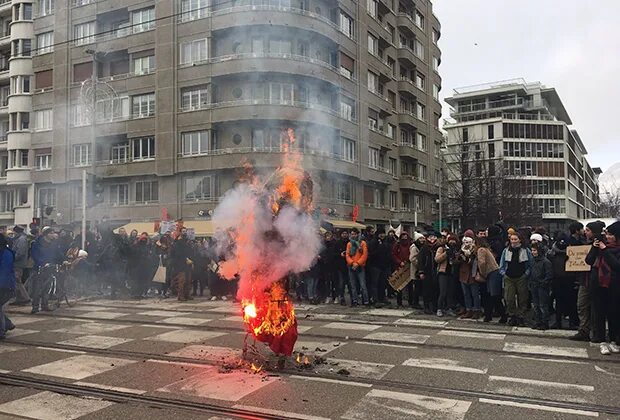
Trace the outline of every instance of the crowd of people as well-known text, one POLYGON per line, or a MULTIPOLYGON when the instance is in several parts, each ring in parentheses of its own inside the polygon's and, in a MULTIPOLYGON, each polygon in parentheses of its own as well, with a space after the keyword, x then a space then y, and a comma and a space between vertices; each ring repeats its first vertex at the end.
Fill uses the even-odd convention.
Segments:
MULTIPOLYGON (((584 225, 574 222, 567 233, 557 232, 552 239, 543 228, 515 230, 500 223, 476 231, 468 229, 459 235, 449 230, 401 233, 368 227, 362 231, 355 229, 324 233, 323 248, 312 267, 304 273, 289 276, 289 291, 300 301, 329 304, 403 307, 405 298, 408 306, 430 315, 475 319, 520 327, 529 326, 539 330, 569 328, 577 331, 571 339, 599 343, 602 354, 620 353, 620 221, 607 226, 599 221, 584 225), (585 261, 591 267, 587 273, 566 271, 567 247, 586 244, 591 247, 585 261)), ((192 239, 184 228, 162 235, 126 231, 121 228, 115 232, 104 224, 95 232, 87 232, 83 251, 81 236, 62 230, 58 232, 48 227, 27 234, 21 225, 0 234, 0 338, 14 326, 5 314, 8 303, 32 305, 32 312, 51 310, 47 300, 45 267, 70 265, 82 293, 102 294, 109 288, 111 298, 126 297, 138 299, 155 295, 165 298, 176 295, 179 300, 187 300, 208 290, 211 300, 236 299, 237 280, 223 280, 218 274, 219 263, 227 257, 215 238, 192 239)))

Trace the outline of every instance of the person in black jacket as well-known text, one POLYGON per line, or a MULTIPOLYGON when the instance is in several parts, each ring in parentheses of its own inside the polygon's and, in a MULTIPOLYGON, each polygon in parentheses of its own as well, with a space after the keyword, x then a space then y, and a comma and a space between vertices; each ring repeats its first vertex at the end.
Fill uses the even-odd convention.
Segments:
MULTIPOLYGON (((347 245, 349 241, 349 232, 343 229, 340 233, 340 238, 337 242, 336 247, 338 253, 338 257, 336 263, 338 279, 338 286, 337 291, 339 299, 341 305, 345 306, 346 304, 344 292, 345 292, 345 287, 348 283, 348 268, 346 262, 346 251, 347 245)), ((350 288, 349 291, 350 294, 350 288)))
POLYGON ((193 246, 188 240, 186 228, 182 228, 180 234, 172 245, 170 257, 171 260, 172 278, 176 279, 177 287, 178 300, 184 301, 192 299, 190 295, 190 289, 192 282, 191 277, 193 264, 194 252, 193 246))
POLYGON ((379 229, 372 240, 368 243, 368 254, 369 254, 367 266, 369 267, 371 282, 369 291, 371 304, 373 304, 377 307, 382 307, 389 303, 386 298, 387 279, 392 272, 392 249, 386 238, 385 230, 379 229))
POLYGON ((443 245, 438 240, 438 236, 436 232, 428 232, 426 235, 426 241, 419 250, 417 271, 419 280, 424 282, 423 290, 424 314, 435 314, 437 311, 437 306, 439 289, 437 279, 435 257, 437 249, 443 245))
POLYGON ((528 283, 528 286, 531 293, 534 312, 534 329, 545 330, 549 329, 548 319, 549 317, 549 301, 553 271, 551 262, 545 256, 542 251, 543 247, 539 244, 534 244, 531 249, 533 258, 533 263, 528 283))
POLYGON ((590 276, 590 287, 592 303, 592 319, 593 333, 592 342, 600 344, 600 354, 620 353, 620 232, 620 222, 615 222, 608 227, 605 236, 605 241, 600 238, 595 238, 591 249, 586 258, 586 263, 591 266, 595 275, 590 276), (606 335, 606 323, 610 333, 606 335))
POLYGON ((326 304, 337 301, 338 281, 338 270, 336 265, 339 260, 339 254, 337 246, 337 241, 335 240, 332 232, 326 231, 324 237, 323 248, 319 255, 320 280, 319 287, 319 293, 320 299, 324 300, 326 304))
POLYGON ((579 319, 577 315, 577 297, 576 276, 572 273, 566 271, 568 237, 564 234, 560 234, 551 248, 548 254, 553 270, 553 276, 552 289, 555 300, 555 328, 561 329, 564 316, 569 316, 570 328, 575 330, 579 325, 579 319))

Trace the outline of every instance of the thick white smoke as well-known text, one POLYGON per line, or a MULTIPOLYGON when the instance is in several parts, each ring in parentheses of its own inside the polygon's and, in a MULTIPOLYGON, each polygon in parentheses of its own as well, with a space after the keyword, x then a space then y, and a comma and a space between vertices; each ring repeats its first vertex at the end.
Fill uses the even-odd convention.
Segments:
POLYGON ((240 279, 238 295, 239 299, 248 299, 266 289, 273 283, 292 273, 298 273, 308 270, 314 263, 322 245, 318 223, 310 215, 290 206, 284 206, 274 218, 268 198, 272 192, 255 185, 241 184, 226 193, 214 213, 213 219, 218 231, 216 237, 218 244, 218 251, 226 256, 226 260, 220 264, 220 273, 224 278, 232 279, 238 274, 240 279))

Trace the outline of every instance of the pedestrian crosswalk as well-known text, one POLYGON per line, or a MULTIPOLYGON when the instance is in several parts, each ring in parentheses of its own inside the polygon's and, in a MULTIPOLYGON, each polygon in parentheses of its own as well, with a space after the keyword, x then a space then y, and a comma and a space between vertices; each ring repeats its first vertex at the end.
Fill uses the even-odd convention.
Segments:
MULTIPOLYGON (((202 307, 216 311, 205 316, 190 305, 155 309, 140 305, 132 310, 121 306, 92 304, 72 308, 56 317, 20 315, 13 317, 18 327, 0 349, 0 372, 58 380, 85 387, 137 395, 158 395, 201 401, 214 401, 267 413, 295 414, 296 418, 391 419, 429 418, 446 419, 469 419, 482 406, 505 407, 526 414, 532 411, 587 416, 597 412, 493 398, 493 395, 507 395, 588 404, 600 402, 597 391, 607 383, 606 375, 589 362, 590 355, 588 346, 571 344, 558 338, 545 338, 545 344, 534 344, 532 336, 520 336, 507 329, 505 333, 451 328, 448 321, 404 318, 403 311, 383 312, 386 323, 348 322, 343 318, 300 317, 300 336, 294 350, 310 357, 311 368, 299 370, 299 375, 270 375, 252 372, 247 364, 240 364, 242 334, 235 330, 209 329, 209 324, 217 322, 240 322, 239 315, 231 315, 236 307, 229 303, 202 307), (324 390, 328 387, 340 387, 338 393, 344 401, 331 412, 312 404, 290 407, 280 399, 291 389, 300 389, 306 386, 324 390), (445 379, 464 380, 474 391, 487 393, 488 398, 454 397, 407 389, 407 383, 455 386, 445 379), (564 380, 559 363, 578 367, 589 374, 564 380), (403 382, 403 390, 385 389, 381 380, 403 382), (539 369, 546 359, 553 373, 549 378, 539 369), (278 402, 257 403, 265 394, 277 396, 278 402), (37 343, 39 353, 34 354, 28 342, 37 343), (463 342, 471 342, 473 349, 461 348, 463 342), (442 347, 444 343, 457 343, 454 348, 442 347), (517 363, 526 369, 509 367, 517 363), (124 321, 141 317, 137 322, 124 321), (320 363, 312 363, 318 355, 320 363), (110 352, 102 354, 92 350, 110 352)), ((0 404, 0 414, 28 416, 35 419, 80 418, 109 408, 113 402, 68 396, 58 400, 53 392, 43 391, 0 404), (45 413, 33 407, 38 404, 50 405, 45 413)))

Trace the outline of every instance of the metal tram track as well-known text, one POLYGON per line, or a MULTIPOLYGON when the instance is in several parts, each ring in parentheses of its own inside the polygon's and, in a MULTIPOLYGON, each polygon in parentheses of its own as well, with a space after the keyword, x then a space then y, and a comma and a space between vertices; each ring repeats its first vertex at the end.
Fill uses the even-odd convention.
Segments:
MULTIPOLYGON (((599 363, 612 364, 620 364, 620 358, 615 357, 584 359, 584 357, 563 355, 562 356, 523 352, 454 345, 421 343, 416 343, 407 341, 385 340, 371 338, 357 337, 350 338, 342 337, 326 334, 321 334, 308 332, 304 332, 300 337, 309 338, 316 338, 325 340, 346 342, 358 342, 372 344, 377 344, 394 345, 413 348, 418 347, 453 350, 457 351, 476 352, 506 356, 512 356, 533 357, 558 360, 580 361, 589 360, 599 363)), ((78 321, 92 321, 101 323, 124 324, 138 326, 150 326, 159 328, 164 327, 173 327, 197 330, 210 331, 218 331, 230 333, 243 332, 240 328, 225 326, 212 325, 209 323, 202 325, 191 325, 172 323, 158 323, 150 321, 111 319, 103 319, 95 317, 72 316, 68 316, 64 314, 56 316, 52 311, 48 313, 38 313, 36 316, 53 319, 58 318, 72 319, 78 321)), ((435 327, 427 327, 426 329, 440 330, 445 328, 435 327)), ((473 331, 480 333, 480 330, 473 331)), ((397 326, 393 324, 386 325, 397 326)), ((411 326, 417 328, 419 326, 411 326)), ((524 337, 532 337, 528 335, 524 337)))
MULTIPOLYGON (((508 336, 525 337, 541 338, 557 340, 567 340, 566 337, 555 335, 546 335, 543 333, 521 333, 510 330, 506 330, 495 328, 474 328, 467 326, 435 326, 427 324, 414 324, 410 325, 402 324, 396 324, 392 321, 384 321, 373 319, 321 319, 320 315, 338 315, 335 313, 329 313, 297 312, 297 319, 313 322, 329 321, 352 324, 378 325, 382 326, 405 327, 433 330, 446 330, 468 332, 498 334, 503 334, 508 336), (314 315, 319 315, 316 319, 314 315)), ((216 313, 218 312, 209 312, 209 308, 201 309, 164 309, 149 306, 141 309, 150 310, 163 310, 169 312, 181 312, 195 314, 216 313)), ((107 306, 101 305, 97 305, 87 302, 81 302, 83 305, 96 308, 104 307, 118 309, 136 310, 136 306, 122 305, 113 305, 107 306)), ((346 313, 347 316, 359 316, 376 319, 377 315, 371 315, 356 313, 346 313)), ((400 319, 415 319, 417 318, 397 317, 400 319)), ((443 318, 446 322, 454 318, 443 318)), ((420 319, 424 321, 428 319, 420 319)), ((68 318, 69 316, 63 316, 68 318)))
MULTIPOLYGON (((272 376, 292 376, 316 379, 336 380, 341 383, 362 384, 393 390, 422 392, 433 395, 441 395, 449 397, 462 397, 475 400, 480 398, 572 410, 587 411, 620 416, 620 407, 589 403, 561 401, 458 388, 419 384, 393 380, 353 377, 336 374, 321 373, 299 366, 264 372, 272 376)), ((257 413, 209 403, 200 403, 159 396, 139 395, 129 392, 79 385, 3 372, 0 376, 0 384, 27 387, 73 395, 90 396, 116 402, 135 402, 163 408, 177 408, 229 415, 243 419, 274 419, 293 420, 298 418, 266 413, 257 413)), ((114 349, 97 349, 79 346, 17 340, 7 340, 8 343, 26 346, 95 354, 105 356, 123 357, 145 361, 150 360, 173 363, 222 367, 221 361, 208 360, 114 349)))

